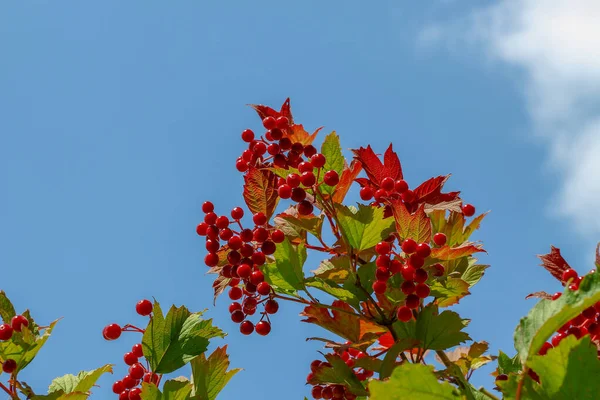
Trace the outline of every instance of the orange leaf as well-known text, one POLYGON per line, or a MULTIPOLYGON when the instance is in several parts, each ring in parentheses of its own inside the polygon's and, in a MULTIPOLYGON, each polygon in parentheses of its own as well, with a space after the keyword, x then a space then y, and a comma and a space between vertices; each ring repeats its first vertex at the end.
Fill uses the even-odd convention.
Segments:
POLYGON ((219 295, 224 292, 227 287, 228 287, 229 283, 231 280, 231 278, 226 278, 221 275, 219 275, 215 280, 213 283, 214 295, 214 299, 213 304, 216 304, 216 300, 219 295))
POLYGON ((285 131, 285 135, 284 136, 289 138, 293 142, 291 143, 299 142, 304 145, 308 145, 312 143, 316 137, 318 133, 322 128, 322 126, 316 130, 311 134, 308 133, 301 124, 296 125, 292 125, 289 129, 285 131))
POLYGON ((437 248, 432 248, 431 256, 439 260, 445 260, 445 261, 457 259, 462 257, 471 255, 477 252, 485 252, 480 244, 466 243, 458 247, 451 247, 447 245, 437 248))
POLYGON ((430 243, 432 231, 431 222, 424 210, 424 205, 421 205, 414 214, 410 214, 403 202, 400 200, 392 200, 391 205, 392 210, 396 223, 397 232, 402 239, 411 238, 420 243, 430 243))
POLYGON ((276 187, 278 177, 271 171, 265 169, 261 170, 251 166, 243 178, 245 182, 243 196, 248 207, 252 213, 262 212, 270 219, 277 205, 278 197, 276 187))
MULTIPOLYGON (((308 305, 300 315, 306 317, 303 322, 313 323, 322 327, 354 343, 365 341, 368 337, 374 340, 378 333, 382 333, 386 330, 374 323, 350 314, 337 310, 330 310, 326 308, 308 305)), ((331 306, 345 310, 351 313, 355 313, 351 306, 340 300, 335 300, 331 306)))
POLYGON ((361 164, 353 160, 349 167, 344 168, 342 173, 338 184, 333 195, 333 201, 336 203, 342 203, 354 180, 362 170, 361 164))

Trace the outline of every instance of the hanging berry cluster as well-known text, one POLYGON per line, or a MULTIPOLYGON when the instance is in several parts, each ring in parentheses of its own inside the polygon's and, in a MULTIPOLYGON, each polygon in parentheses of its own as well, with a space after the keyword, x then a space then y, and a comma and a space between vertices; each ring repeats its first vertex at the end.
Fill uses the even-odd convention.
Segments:
MULTIPOLYGON (((145 365, 139 360, 144 358, 143 350, 141 342, 132 346, 131 351, 124 353, 123 360, 128 367, 128 374, 121 379, 115 382, 112 387, 113 393, 117 394, 119 400, 141 400, 141 382, 152 383, 158 386, 162 377, 150 371, 147 361, 145 365)), ((103 330, 103 336, 105 340, 111 341, 119 338, 122 332, 133 332, 144 333, 144 330, 135 326, 128 324, 122 327, 115 322, 106 326, 103 330)), ((136 312, 142 316, 151 316, 153 307, 151 300, 143 299, 136 304, 136 312)))
MULTIPOLYGON (((6 341, 11 340, 14 332, 22 332, 23 327, 29 327, 29 320, 25 316, 21 315, 16 315, 11 319, 11 323, 9 325, 8 323, 0 324, 0 341, 6 341)), ((17 368, 17 364, 15 360, 11 358, 7 358, 2 364, 2 371, 8 374, 13 374, 17 368)))

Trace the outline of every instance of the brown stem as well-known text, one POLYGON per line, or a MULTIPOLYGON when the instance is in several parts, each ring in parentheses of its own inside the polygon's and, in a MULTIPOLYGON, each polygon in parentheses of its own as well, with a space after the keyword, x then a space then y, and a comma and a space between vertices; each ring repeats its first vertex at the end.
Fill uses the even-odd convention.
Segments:
POLYGON ((320 247, 311 245, 307 243, 305 243, 305 247, 308 249, 314 250, 317 251, 330 253, 331 249, 327 247, 320 247))

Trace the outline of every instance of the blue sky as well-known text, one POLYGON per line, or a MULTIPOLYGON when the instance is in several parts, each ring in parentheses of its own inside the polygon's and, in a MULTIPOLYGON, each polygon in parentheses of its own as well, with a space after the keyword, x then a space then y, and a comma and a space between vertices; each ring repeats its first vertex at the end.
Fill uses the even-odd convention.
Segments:
MULTIPOLYGON (((100 332, 106 323, 144 323, 133 310, 137 299, 154 296, 165 304, 184 304, 195 310, 209 308, 208 314, 231 335, 217 344, 228 343, 233 366, 244 368, 224 391, 220 399, 300 399, 309 392, 303 381, 320 345, 303 341, 322 332, 300 321, 296 304, 283 304, 268 338, 241 336, 229 318, 224 297, 212 308, 211 277, 205 275, 203 244, 193 230, 202 217, 201 202, 212 199, 223 214, 242 202, 240 177, 233 163, 244 148, 238 134, 247 127, 257 128, 260 122, 246 103, 278 105, 289 95, 296 119, 311 129, 324 125, 326 131, 337 130, 346 149, 369 144, 381 152, 391 141, 400 155, 408 182, 416 184, 432 176, 453 173, 447 188, 457 190, 480 211, 493 210, 475 237, 483 241, 490 254, 480 259, 493 267, 457 310, 473 320, 468 330, 473 339, 490 341, 493 351, 513 352, 512 333, 519 319, 534 303, 523 299, 531 291, 560 289, 534 258, 555 244, 581 273, 591 269, 591 250, 600 230, 598 211, 581 212, 589 203, 582 187, 596 192, 597 184, 580 185, 589 168, 569 169, 570 152, 556 152, 564 137, 538 134, 553 122, 543 118, 546 105, 535 101, 545 92, 535 74, 540 62, 506 50, 512 37, 505 30, 465 39, 460 26, 471 26, 473 13, 482 10, 495 19, 514 14, 490 7, 491 1, 434 1, 427 5, 400 5, 394 1, 365 2, 220 2, 183 1, 169 3, 107 0, 102 2, 50 1, 6 2, 0 6, 0 140, 0 175, 3 188, 0 207, 3 276, 0 284, 20 310, 27 308, 43 323, 63 316, 51 340, 23 376, 33 387, 44 390, 53 377, 116 362, 115 375, 101 380, 95 398, 109 398, 111 382, 125 374, 122 355, 137 340, 133 334, 117 342, 104 342, 100 332)), ((475 384, 491 386, 490 368, 475 373, 475 384)), ((593 118, 594 103, 576 96, 573 103, 586 100, 593 118)), ((598 129, 582 137, 596 139, 598 129)))

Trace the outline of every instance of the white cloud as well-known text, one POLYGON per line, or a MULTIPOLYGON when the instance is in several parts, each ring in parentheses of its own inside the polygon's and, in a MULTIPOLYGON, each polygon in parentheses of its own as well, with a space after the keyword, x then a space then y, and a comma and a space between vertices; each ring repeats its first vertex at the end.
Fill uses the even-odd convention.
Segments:
POLYGON ((582 234, 600 234, 600 0, 503 0, 498 4, 474 13, 464 20, 441 26, 428 26, 421 36, 432 39, 419 44, 429 45, 440 37, 451 44, 459 37, 470 42, 476 40, 493 58, 522 69, 526 78, 525 95, 536 133, 549 144, 549 162, 561 176, 561 185, 551 206, 552 214, 570 218, 582 234), (436 32, 433 38, 430 32, 436 32))

